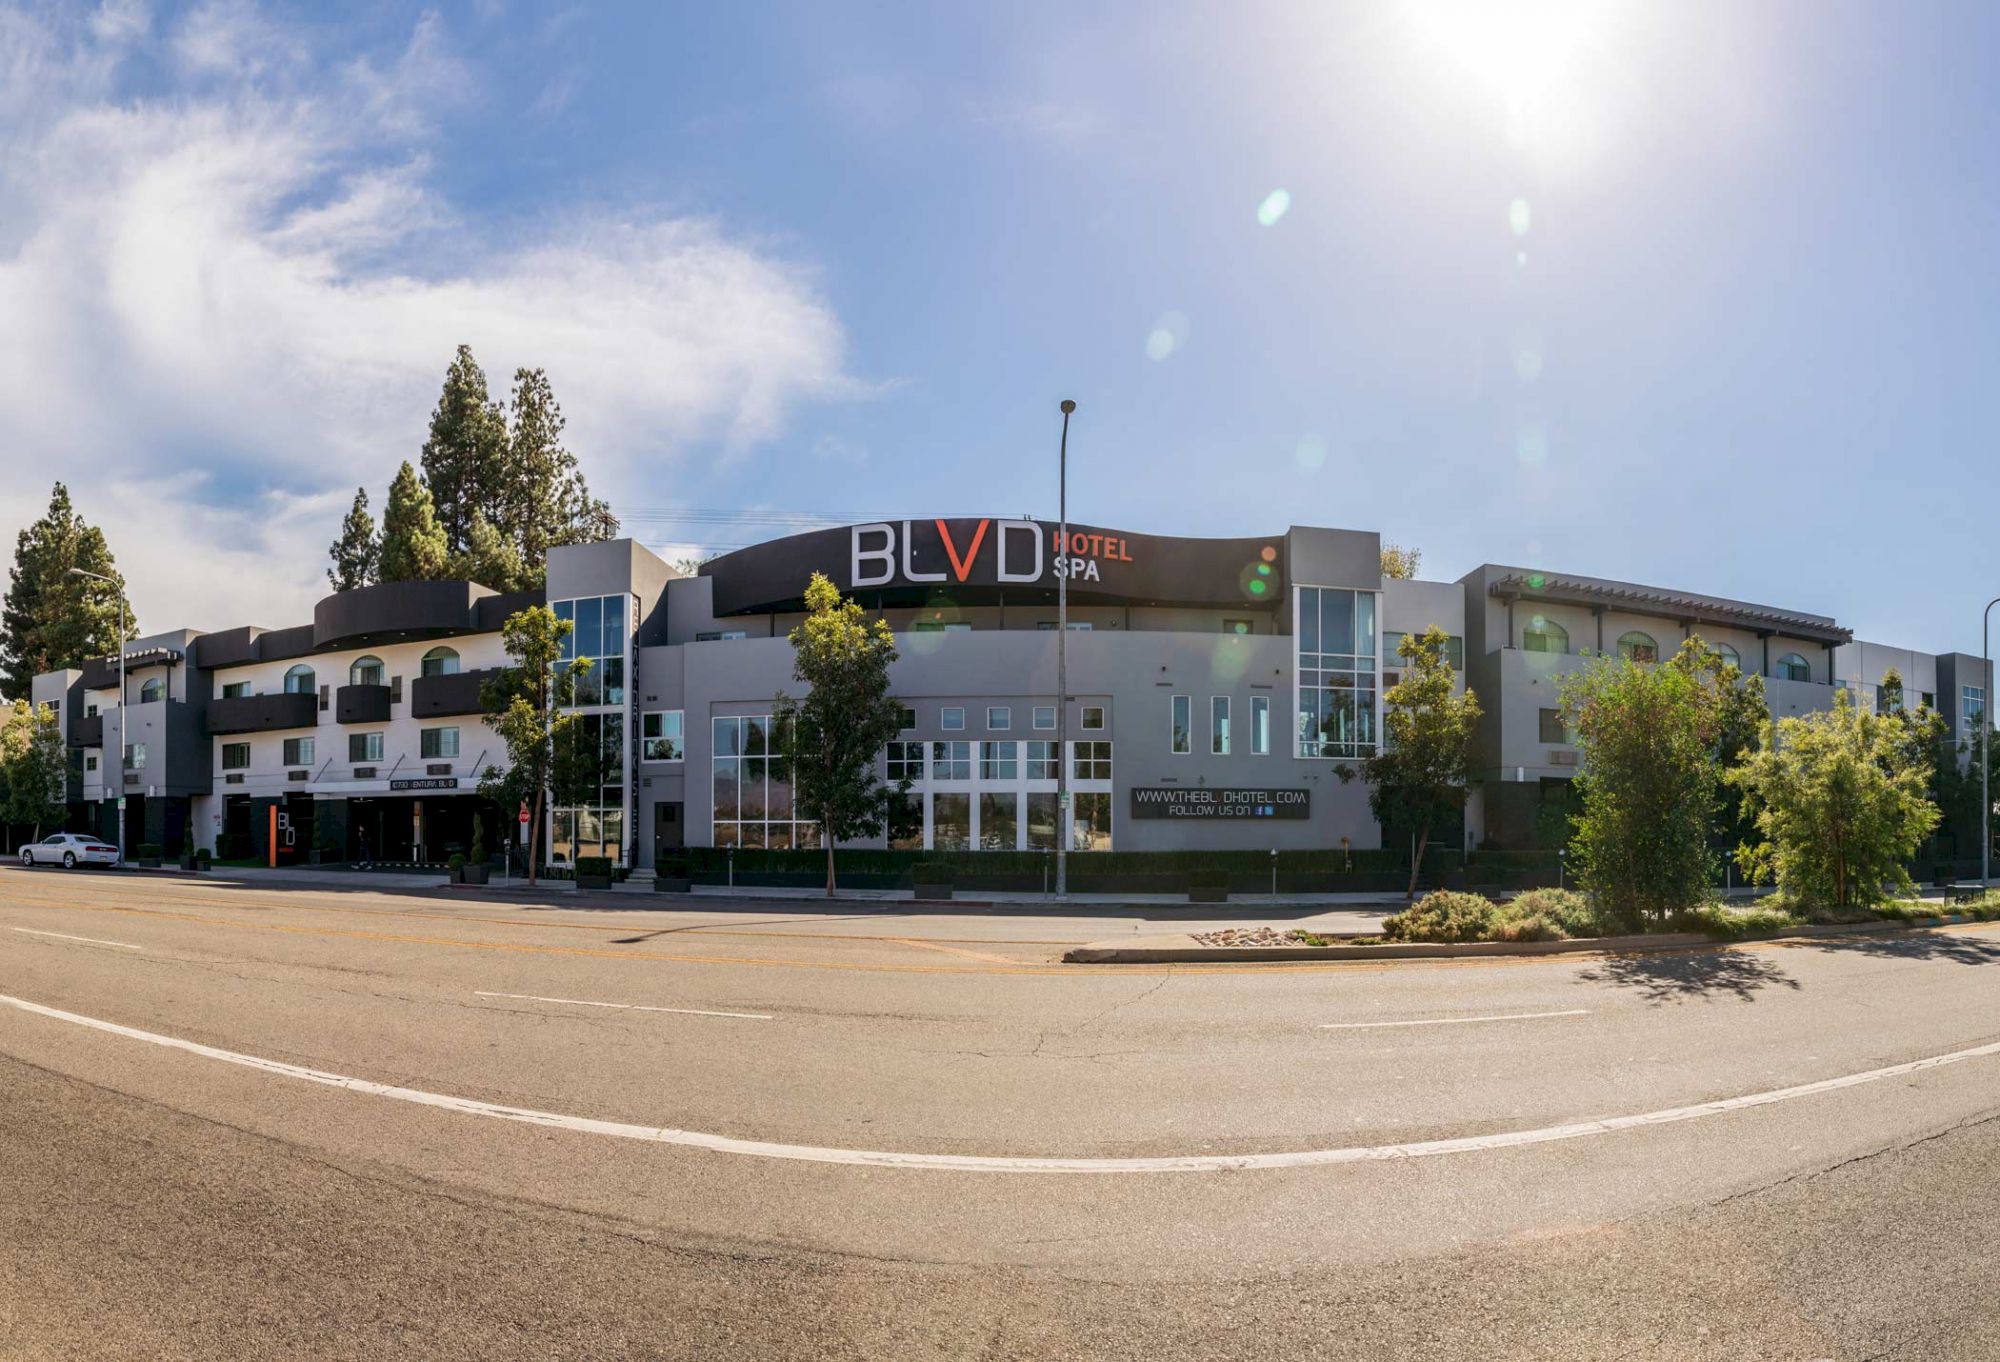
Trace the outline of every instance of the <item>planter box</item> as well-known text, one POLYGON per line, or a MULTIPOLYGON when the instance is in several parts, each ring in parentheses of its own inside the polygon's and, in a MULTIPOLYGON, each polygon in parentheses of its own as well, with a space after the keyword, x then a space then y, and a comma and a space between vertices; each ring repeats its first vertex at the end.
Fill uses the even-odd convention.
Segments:
POLYGON ((159 869, 162 863, 160 857, 141 857, 137 859, 138 867, 148 869, 159 869))
POLYGON ((663 893, 691 893, 692 879, 686 877, 655 876, 653 891, 663 893))
POLYGON ((468 864, 461 870, 462 882, 469 885, 484 885, 489 882, 490 872, 490 866, 483 864, 468 864))
POLYGON ((465 884, 465 867, 457 868, 448 868, 449 883, 456 884, 465 884))
POLYGON ((612 876, 604 875, 577 875, 574 881, 578 890, 607 890, 611 888, 614 882, 612 876))
POLYGON ((949 884, 941 885, 928 885, 919 883, 913 886, 913 897, 919 900, 931 900, 935 901, 950 900, 953 896, 953 886, 949 884))
POLYGON ((1226 903, 1229 899, 1229 889, 1225 886, 1202 886, 1200 887, 1190 887, 1188 891, 1188 901, 1192 903, 1226 903))

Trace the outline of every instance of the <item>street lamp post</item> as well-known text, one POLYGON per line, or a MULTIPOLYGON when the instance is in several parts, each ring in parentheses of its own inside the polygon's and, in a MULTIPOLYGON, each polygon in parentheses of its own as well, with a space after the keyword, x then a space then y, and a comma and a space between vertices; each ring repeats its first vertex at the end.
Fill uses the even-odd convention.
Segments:
POLYGON ((1065 399, 1059 404, 1063 419, 1059 453, 1059 531, 1056 549, 1056 564, 1058 588, 1058 806, 1056 896, 1060 902, 1067 896, 1066 858, 1073 825, 1070 807, 1069 775, 1070 757, 1067 748, 1067 723, 1068 701, 1066 661, 1067 641, 1067 566, 1062 560, 1067 554, 1066 467, 1067 428, 1076 404, 1073 400, 1065 399))
POLYGON ((124 804, 124 775, 125 739, 127 735, 125 712, 127 698, 126 686, 125 650, 126 626, 125 599, 121 585, 113 578, 76 567, 70 567, 71 574, 106 582, 118 591, 120 622, 117 640, 119 690, 118 708, 118 738, 117 755, 119 759, 114 768, 118 775, 115 809, 116 816, 118 861, 122 865, 125 849, 124 804))
POLYGON ((1982 793, 1981 814, 1982 863, 1981 882, 1982 890, 1990 887, 1990 867, 1992 840, 1990 825, 1991 811, 1990 778, 1990 707, 1993 701, 1992 668, 1990 657, 1990 612, 2000 601, 2000 596, 1986 604, 1982 617, 1982 701, 1979 720, 1980 725, 1982 793))

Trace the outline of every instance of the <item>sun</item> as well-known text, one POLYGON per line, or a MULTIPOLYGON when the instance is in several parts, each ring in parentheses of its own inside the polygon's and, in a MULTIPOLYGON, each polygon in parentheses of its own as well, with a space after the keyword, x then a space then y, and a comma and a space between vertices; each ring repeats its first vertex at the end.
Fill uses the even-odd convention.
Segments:
POLYGON ((1620 25, 1622 5, 1616 0, 1411 0, 1406 10, 1416 30, 1441 60, 1440 65, 1450 76, 1468 78, 1503 104, 1513 138, 1545 151, 1565 152, 1593 140, 1606 54, 1620 25))

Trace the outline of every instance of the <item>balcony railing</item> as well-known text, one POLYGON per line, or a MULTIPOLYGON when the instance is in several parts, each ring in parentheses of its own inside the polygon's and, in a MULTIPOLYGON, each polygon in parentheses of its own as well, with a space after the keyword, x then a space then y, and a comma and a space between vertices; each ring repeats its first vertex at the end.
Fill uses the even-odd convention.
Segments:
POLYGON ((206 730, 211 735, 260 732, 313 727, 317 724, 317 697, 309 691, 252 696, 220 698, 208 701, 206 730))

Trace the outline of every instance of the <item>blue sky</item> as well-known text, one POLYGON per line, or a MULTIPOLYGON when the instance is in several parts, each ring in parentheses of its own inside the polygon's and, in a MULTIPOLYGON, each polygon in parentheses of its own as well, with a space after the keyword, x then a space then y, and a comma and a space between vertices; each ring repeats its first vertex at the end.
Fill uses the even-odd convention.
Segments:
POLYGON ((1870 639, 1976 651, 1978 607, 2000 584, 1990 540, 1998 285, 1995 120, 2000 13, 1989 6, 1597 3, 893 6, 637 4, 299 7, 238 5, 10 8, 0 4, 0 361, 0 401, 23 417, 7 451, 9 533, 61 466, 134 569, 145 624, 285 623, 304 614, 346 498, 414 455, 452 342, 470 341, 496 381, 522 363, 548 367, 588 472, 644 539, 728 546, 768 529, 678 525, 643 514, 672 506, 825 513, 1053 512, 1056 400, 1074 396, 1072 514, 1159 533, 1265 533, 1292 522, 1373 528, 1423 551, 1425 577, 1452 577, 1488 559, 1702 590, 1832 614, 1870 639), (1258 207, 1282 188, 1290 206, 1266 226, 1258 207))

